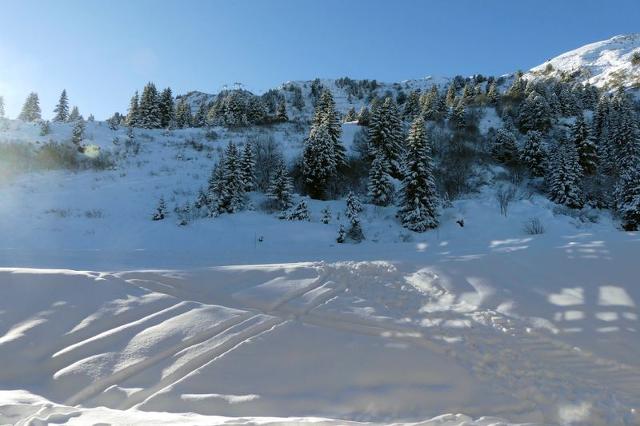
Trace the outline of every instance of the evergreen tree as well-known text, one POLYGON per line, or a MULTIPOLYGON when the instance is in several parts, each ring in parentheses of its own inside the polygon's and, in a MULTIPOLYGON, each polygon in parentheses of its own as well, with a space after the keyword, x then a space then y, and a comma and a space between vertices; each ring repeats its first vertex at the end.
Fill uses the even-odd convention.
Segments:
POLYGON ((149 82, 144 88, 139 103, 139 126, 143 128, 152 129, 161 127, 160 102, 159 96, 156 88, 153 83, 149 82))
POLYGON ((341 244, 345 242, 346 236, 346 231, 343 224, 340 224, 338 234, 336 240, 337 243, 341 244))
POLYGON ((571 131, 571 138, 576 148, 579 159, 579 163, 585 175, 591 175, 595 174, 597 165, 597 147, 594 140, 591 136, 587 125, 584 120, 582 112, 580 112, 577 117, 571 131))
POLYGON ((321 221, 324 224, 328 224, 330 223, 332 218, 332 214, 331 210, 329 206, 325 206, 321 211, 322 214, 321 221))
POLYGON ((45 136, 49 134, 50 132, 50 122, 47 120, 45 120, 40 122, 40 136, 45 136))
POLYGON ((70 122, 72 123, 83 119, 82 115, 79 112, 79 110, 77 106, 73 106, 70 113, 68 117, 68 122, 70 122))
POLYGON ((466 129, 467 125, 467 119, 466 104, 464 98, 460 98, 456 103, 452 111, 451 120, 451 124, 455 130, 462 130, 466 129))
POLYGON ((346 151, 340 140, 342 129, 335 107, 335 103, 333 96, 329 90, 324 90, 316 106, 312 127, 316 128, 324 124, 329 135, 333 149, 334 162, 337 168, 343 167, 347 165, 346 155, 346 151))
POLYGON ((351 191, 347 195, 346 201, 346 205, 345 216, 350 219, 359 215, 363 210, 362 204, 357 196, 351 191))
POLYGON ((292 102, 292 104, 298 111, 302 111, 304 108, 305 104, 304 99, 302 94, 302 90, 298 87, 297 88, 296 86, 297 90, 294 90, 292 102))
POLYGON ((487 93, 487 97, 489 105, 495 106, 498 104, 499 98, 499 94, 496 83, 492 82, 489 86, 487 93))
POLYGON ((291 179, 288 174, 286 166, 283 160, 280 160, 275 168, 270 180, 266 195, 275 204, 277 208, 284 211, 292 206, 293 202, 293 197, 292 195, 293 187, 291 179))
POLYGON ((456 97, 456 87, 454 83, 450 83, 447 90, 445 100, 446 104, 448 107, 452 107, 454 105, 456 97))
POLYGON ((132 127, 139 127, 139 118, 140 113, 139 108, 139 96, 137 90, 132 97, 130 103, 128 112, 126 120, 127 126, 132 127))
POLYGON ((289 211, 286 215, 286 219, 290 221, 309 221, 310 217, 308 207, 306 201, 302 198, 295 207, 289 211))
POLYGON ((412 121, 421 111, 420 98, 420 93, 419 89, 411 92, 407 98, 406 102, 404 104, 404 109, 403 114, 405 119, 412 121))
POLYGON ((529 95, 521 105, 518 117, 518 122, 520 129, 524 132, 531 130, 547 131, 551 126, 551 109, 548 103, 544 97, 535 91, 529 95))
POLYGON ((512 164, 518 157, 518 153, 516 143, 516 138, 512 131, 507 128, 501 128, 496 133, 493 141, 492 154, 496 160, 505 164, 512 164))
POLYGON ((526 139, 521 154, 520 159, 527 167, 533 176, 542 177, 545 175, 545 168, 546 154, 542 142, 542 137, 541 133, 535 130, 532 130, 526 133, 526 139))
POLYGON ((514 100, 520 100, 524 98, 525 94, 525 90, 526 84, 524 80, 520 77, 516 77, 511 85, 505 94, 514 100))
POLYGON ((286 122, 289 120, 286 109, 286 104, 284 100, 282 100, 278 105, 276 117, 276 120, 280 122, 286 122))
POLYGON ((206 191, 209 210, 209 216, 213 217, 219 214, 218 205, 222 195, 225 183, 225 160, 223 155, 214 166, 208 180, 207 193, 206 191))
POLYGON ((369 109, 365 106, 363 106, 360 111, 357 118, 358 122, 358 125, 363 126, 369 126, 370 122, 370 113, 369 109))
POLYGON ((400 118, 395 104, 392 99, 388 97, 381 106, 377 107, 372 114, 368 132, 370 148, 373 156, 382 155, 390 167, 392 175, 399 176, 401 172, 400 162, 403 152, 402 142, 403 132, 402 122, 400 118))
POLYGON ((53 119, 54 122, 67 122, 69 115, 69 109, 67 93, 65 88, 61 94, 57 105, 54 110, 55 115, 53 119))
POLYGON ((354 107, 350 107, 343 119, 344 122, 353 122, 358 120, 358 116, 356 112, 354 107))
POLYGON ((640 227, 640 165, 640 158, 636 158, 636 165, 624 169, 616 186, 615 194, 617 211, 621 218, 623 223, 623 228, 628 231, 637 231, 640 227))
MULTIPOLYGON (((207 114, 208 110, 206 102, 202 101, 199 105, 196 114, 193 116, 192 125, 197 128, 205 127, 207 123, 207 114)), ((180 121, 185 121, 184 112, 185 111, 181 111, 182 116, 180 121)), ((176 113, 176 124, 178 123, 177 116, 177 110, 176 113)))
POLYGON ((584 198, 582 188, 582 171, 580 166, 576 149, 573 143, 566 141, 561 141, 554 154, 549 172, 549 198, 553 201, 559 204, 563 204, 571 208, 581 208, 584 204, 584 198))
POLYGON ((36 121, 41 119, 41 110, 39 104, 39 99, 37 93, 31 92, 28 96, 24 104, 21 112, 18 118, 23 121, 27 122, 31 122, 36 121))
POLYGON ((303 155, 303 174, 309 195, 313 198, 322 199, 328 197, 329 184, 336 175, 336 158, 334 152, 334 147, 326 124, 322 123, 317 127, 312 127, 310 134, 305 143, 303 155))
POLYGON ((165 198, 161 196, 159 200, 158 206, 156 208, 156 212, 153 214, 152 219, 154 221, 164 220, 167 214, 166 207, 164 199, 165 198))
MULTIPOLYGON (((261 98, 255 96, 250 98, 249 102, 248 107, 247 117, 250 122, 254 124, 262 124, 266 122, 268 113, 267 108, 265 104, 261 98)), ((286 107, 285 105, 284 114, 286 117, 286 107)), ((278 110, 278 113, 282 113, 282 111, 278 110)), ((284 116, 282 121, 286 121, 289 119, 284 120, 284 116)))
POLYGON ((245 194, 242 169, 240 156, 236 146, 233 142, 229 142, 226 150, 225 150, 221 193, 218 199, 218 211, 221 213, 234 213, 239 211, 244 208, 245 202, 245 194))
POLYGON ((404 227, 417 232, 422 232, 438 226, 437 210, 439 205, 433 176, 430 144, 427 138, 422 120, 416 119, 412 125, 407 140, 407 149, 401 193, 401 205, 398 213, 404 227))
POLYGON ((179 128, 186 128, 191 127, 192 123, 192 118, 191 109, 189 105, 183 97, 177 105, 176 112, 176 126, 179 128))
POLYGON ((385 157, 379 154, 374 157, 369 173, 368 194, 372 203, 381 206, 387 206, 392 202, 395 189, 390 174, 390 168, 385 157))
POLYGON ((242 154, 241 163, 242 177, 244 184, 244 191, 248 192, 253 190, 255 187, 255 154, 253 146, 249 143, 245 143, 244 149, 242 154))
POLYGON ((5 116, 4 98, 1 95, 0 97, 0 119, 4 118, 5 116))
POLYGON ((93 114, 89 114, 88 119, 87 117, 87 121, 92 123, 95 122, 95 118, 93 114))
POLYGON ((158 107, 160 119, 160 127, 167 128, 171 126, 175 119, 175 109, 174 100, 171 88, 167 86, 161 93, 159 98, 158 107))
POLYGON ((74 125, 72 131, 72 143, 76 146, 79 151, 82 151, 83 149, 82 143, 84 139, 85 125, 83 120, 77 120, 74 125))
POLYGON ((473 104, 474 100, 474 92, 469 83, 465 84, 465 85, 463 89, 462 96, 461 98, 464 103, 464 105, 469 105, 473 104))

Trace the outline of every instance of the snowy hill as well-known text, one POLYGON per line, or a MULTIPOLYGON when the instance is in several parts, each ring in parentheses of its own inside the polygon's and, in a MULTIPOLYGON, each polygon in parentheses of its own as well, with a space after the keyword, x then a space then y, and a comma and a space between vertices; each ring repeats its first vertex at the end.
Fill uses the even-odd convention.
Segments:
POLYGON ((615 36, 610 39, 589 44, 562 54, 532 69, 528 75, 534 76, 539 75, 556 75, 563 72, 576 77, 578 81, 587 82, 598 87, 608 87, 612 88, 620 86, 627 88, 640 88, 640 33, 615 36))

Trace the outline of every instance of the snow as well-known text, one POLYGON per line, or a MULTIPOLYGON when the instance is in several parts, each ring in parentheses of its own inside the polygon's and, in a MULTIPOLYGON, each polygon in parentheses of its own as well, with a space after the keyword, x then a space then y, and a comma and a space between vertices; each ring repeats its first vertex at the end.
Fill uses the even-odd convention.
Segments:
POLYGON ((606 40, 589 44, 562 54, 540 65, 533 68, 527 76, 543 73, 547 64, 552 64, 554 72, 563 71, 571 73, 578 72, 580 80, 598 87, 605 86, 618 76, 622 81, 624 87, 633 87, 637 88, 640 81, 640 66, 632 64, 631 60, 633 53, 640 53, 640 34, 629 34, 616 36, 606 40))

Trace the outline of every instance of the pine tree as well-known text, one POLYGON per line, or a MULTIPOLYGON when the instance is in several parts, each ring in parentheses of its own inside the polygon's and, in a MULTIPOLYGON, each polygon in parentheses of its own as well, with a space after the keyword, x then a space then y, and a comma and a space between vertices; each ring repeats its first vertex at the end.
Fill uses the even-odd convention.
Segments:
POLYGON ((305 104, 304 99, 302 94, 302 90, 298 87, 295 87, 298 89, 294 91, 293 97, 292 101, 292 105, 301 112, 304 108, 305 104))
POLYGON ((343 119, 343 120, 345 123, 357 121, 358 120, 358 116, 356 112, 354 107, 350 107, 343 119))
POLYGON ((67 122, 69 115, 69 109, 67 93, 65 88, 61 94, 57 105, 54 110, 55 115, 53 119, 54 122, 67 122))
POLYGON ((321 221, 324 224, 328 224, 330 223, 332 218, 332 214, 331 210, 329 206, 325 206, 321 211, 322 214, 321 221))
POLYGON ((389 96, 381 106, 377 107, 372 114, 368 134, 370 147, 372 156, 382 155, 390 168, 393 176, 400 176, 401 172, 400 162, 403 152, 402 140, 403 136, 403 126, 395 104, 389 96))
POLYGON ((139 126, 143 128, 152 129, 161 127, 160 105, 158 92, 154 84, 149 82, 144 88, 140 98, 139 109, 139 126))
POLYGON ((330 138, 333 149, 334 162, 337 168, 343 167, 347 165, 346 151, 340 140, 342 129, 335 107, 335 103, 333 96, 329 90, 324 90, 316 106, 312 124, 312 128, 316 128, 322 125, 325 126, 330 138))
POLYGON ((286 109, 286 104, 284 100, 282 100, 278 105, 276 117, 276 120, 280 122, 286 122, 289 120, 286 109))
POLYGON ((577 117, 575 122, 571 130, 571 139, 575 146, 579 157, 579 163, 585 175, 591 175, 595 174, 597 165, 597 147, 594 140, 591 136, 587 125, 584 120, 582 112, 580 112, 577 117))
POLYGON ((551 109, 545 98, 534 90, 525 100, 522 104, 520 110, 518 117, 518 124, 521 130, 525 132, 529 130, 547 131, 551 126, 551 109))
POLYGON ((533 176, 542 177, 545 175, 545 168, 546 154, 542 144, 542 137, 541 133, 535 130, 532 130, 526 133, 526 139, 520 157, 521 161, 525 164, 533 176))
POLYGON ((448 107, 452 107, 454 105, 456 97, 456 88, 454 83, 450 83, 447 90, 445 100, 446 104, 448 107))
POLYGON ((582 171, 578 159, 578 155, 574 144, 568 141, 561 141, 554 154, 549 172, 549 198, 553 201, 559 204, 563 204, 571 208, 581 208, 584 204, 584 198, 582 188, 582 171))
POLYGON ((224 179, 225 177, 225 171, 224 166, 225 162, 224 157, 221 157, 215 165, 212 170, 209 178, 206 192, 209 210, 209 216, 213 217, 219 214, 218 207, 225 183, 224 179))
POLYGON ((171 88, 167 86, 161 93, 159 98, 158 107, 160 119, 160 127, 167 128, 171 126, 175 119, 175 109, 174 100, 171 88))
POLYGON ((242 177, 244 185, 244 191, 248 192, 253 190, 255 187, 255 153, 252 144, 246 142, 244 148, 242 155, 241 162, 242 177))
POLYGON ((79 110, 77 106, 73 106, 70 113, 68 117, 68 122, 72 123, 83 119, 82 115, 79 112, 79 110))
POLYGON ((72 131, 72 143, 76 146, 79 151, 82 151, 83 149, 82 143, 84 139, 85 125, 83 120, 77 120, 74 125, 72 131))
POLYGON ((0 96, 0 119, 2 119, 5 117, 5 113, 4 100, 3 96, 0 96))
POLYGON ((218 211, 221 213, 234 213, 239 211, 245 207, 245 192, 239 153, 235 144, 231 141, 228 145, 224 156, 223 179, 223 184, 220 195, 218 199, 218 211))
POLYGON ((518 154, 515 136, 512 131, 506 128, 502 128, 497 131, 493 141, 492 154, 496 160, 505 164, 510 164, 517 160, 518 154))
POLYGON ((463 97, 456 102, 454 107, 452 111, 451 119, 451 123, 454 129, 458 130, 462 130, 466 129, 467 125, 467 121, 466 102, 463 97))
POLYGON ((192 117, 190 105, 186 102, 185 98, 181 98, 181 99, 176 108, 176 126, 179 128, 186 128, 191 127, 192 123, 192 117))
MULTIPOLYGON (((197 128, 205 127, 207 123, 207 106, 206 102, 202 101, 199 105, 195 115, 193 116, 192 125, 197 128)), ((181 118, 181 121, 184 121, 184 114, 181 118)), ((176 116, 176 118, 176 124, 178 121, 176 116)), ((180 113, 183 114, 183 112, 180 113)))
MULTIPOLYGON (((249 102, 247 116, 250 123, 257 124, 262 124, 267 122, 267 118, 268 114, 266 105, 261 98, 255 96, 250 98, 249 102)), ((286 105, 284 112, 286 116, 286 105)), ((283 121, 288 121, 288 116, 286 120, 283 121)))
POLYGON ((266 195, 275 205, 279 209, 284 211, 292 206, 293 202, 293 197, 292 195, 293 187, 291 179, 288 174, 286 166, 283 160, 280 160, 275 168, 270 180, 266 195))
POLYGON ((309 195, 313 198, 322 199, 327 197, 330 182, 336 177, 336 157, 334 151, 334 147, 326 124, 322 123, 317 127, 312 127, 310 134, 305 143, 303 155, 303 174, 309 195))
POLYGON ((286 219, 290 221, 309 221, 310 217, 308 207, 305 200, 301 199, 296 206, 287 213, 286 219))
POLYGON ((346 231, 343 224, 340 224, 337 237, 336 240, 337 243, 341 244, 345 242, 346 236, 346 231))
POLYGON ((167 214, 165 202, 163 197, 161 196, 159 200, 158 206, 156 208, 156 212, 153 214, 152 219, 154 221, 164 220, 167 214))
POLYGON ((495 106, 498 104, 499 98, 499 94, 496 83, 492 82, 489 86, 487 93, 487 97, 489 104, 490 105, 495 106))
POLYGON ((469 105, 473 104, 474 100, 474 92, 472 88, 471 87, 470 83, 466 83, 463 89, 462 96, 461 98, 464 104, 465 105, 469 105))
POLYGON ((412 121, 421 111, 420 100, 420 90, 415 90, 410 93, 404 105, 404 109, 403 114, 405 119, 412 121))
POLYGON ((622 220, 624 229, 628 231, 637 231, 640 227, 640 165, 640 158, 636 158, 636 166, 627 168, 622 171, 620 178, 616 186, 615 194, 616 202, 616 208, 622 220))
POLYGON ((439 205, 433 176, 430 144, 427 138, 422 120, 416 119, 412 125, 407 140, 407 150, 404 168, 404 177, 401 192, 401 205, 398 213, 404 227, 417 232, 422 232, 438 226, 437 210, 439 205))
POLYGON ((49 134, 50 132, 50 123, 48 120, 44 120, 40 122, 40 136, 45 136, 49 134))
POLYGON ((363 106, 358 114, 357 121, 358 119, 358 125, 363 126, 369 126, 370 122, 370 109, 365 106, 363 106))
POLYGON ((126 120, 127 126, 132 127, 138 127, 140 122, 139 97, 137 90, 132 97, 130 103, 128 112, 126 120))
POLYGON ((390 174, 390 168, 385 157, 381 155, 376 155, 371 165, 369 174, 368 193, 372 204, 383 206, 387 206, 392 202, 395 189, 390 174))
POLYGON ((363 210, 362 204, 357 196, 351 191, 347 194, 346 203, 345 216, 350 219, 359 215, 363 210))
POLYGON ((28 96, 24 104, 21 112, 18 118, 23 121, 27 122, 31 122, 36 121, 41 119, 41 110, 39 104, 39 99, 37 93, 31 92, 28 96))

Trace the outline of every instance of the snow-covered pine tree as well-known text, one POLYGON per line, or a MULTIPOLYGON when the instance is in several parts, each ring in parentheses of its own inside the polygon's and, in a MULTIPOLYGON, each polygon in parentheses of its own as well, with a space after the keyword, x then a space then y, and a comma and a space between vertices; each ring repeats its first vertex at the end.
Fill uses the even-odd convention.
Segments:
POLYGON ((310 221, 310 216, 307 204, 305 199, 301 199, 296 206, 287 213, 286 219, 290 221, 310 221))
MULTIPOLYGON (((205 127, 207 123, 207 113, 208 111, 206 102, 202 101, 199 105, 195 115, 193 116, 192 125, 197 128, 205 127)), ((177 118, 176 121, 177 124, 177 118)))
POLYGON ((368 131, 369 143, 373 156, 382 155, 389 166, 392 175, 396 177, 401 176, 401 167, 400 163, 403 152, 402 140, 403 136, 403 126, 396 105, 392 98, 388 97, 383 104, 378 107, 372 113, 368 131))
POLYGON ((614 96, 612 100, 612 107, 609 132, 609 142, 615 159, 616 171, 628 168, 628 163, 635 161, 635 153, 636 149, 635 145, 637 137, 637 117, 633 109, 630 98, 623 90, 619 90, 614 96))
POLYGON ((343 224, 340 224, 337 237, 336 240, 337 243, 341 244, 345 242, 346 236, 346 231, 343 224))
MULTIPOLYGON (((267 108, 263 100, 260 97, 254 96, 249 99, 247 117, 250 123, 255 124, 264 124, 267 120, 268 113, 267 108)), ((286 114, 286 105, 285 107, 285 116, 286 114)))
POLYGON ((255 173, 255 154, 253 144, 246 142, 243 151, 241 161, 242 178, 244 185, 244 191, 247 192, 252 191, 255 187, 255 182, 256 178, 255 173))
POLYGON ((65 88, 61 94, 58 103, 54 109, 54 113, 55 115, 53 119, 54 122, 65 122, 68 120, 69 112, 69 107, 67 93, 65 88))
POLYGON ((454 83, 450 83, 448 86, 445 99, 446 105, 449 107, 453 107, 454 105, 457 93, 456 86, 454 83))
POLYGON ((346 155, 346 151, 340 140, 342 129, 338 115, 335 109, 335 102, 332 93, 328 90, 324 90, 317 104, 312 124, 312 128, 316 128, 324 124, 326 128, 333 146, 333 154, 336 168, 344 167, 347 163, 346 155))
POLYGON ((401 191, 401 203, 398 214, 404 227, 417 232, 422 232, 438 226, 437 212, 438 208, 438 199, 432 170, 431 149, 424 127, 424 123, 421 119, 417 119, 412 124, 407 140, 407 152, 405 157, 404 174, 401 191))
POLYGON ((582 170, 579 163, 578 154, 574 145, 571 141, 562 140, 559 144, 552 158, 551 166, 548 172, 548 176, 549 198, 556 203, 565 205, 571 208, 581 208, 584 204, 584 198, 582 188, 582 170))
POLYGON ((370 111, 368 107, 364 106, 359 110, 358 117, 357 116, 358 125, 363 126, 369 126, 370 122, 370 111))
POLYGON ((615 144, 618 156, 618 178, 615 188, 614 198, 617 210, 623 222, 624 230, 637 231, 640 226, 640 132, 637 114, 629 108, 628 98, 623 94, 619 94, 625 98, 616 101, 615 109, 620 110, 620 117, 616 120, 618 125, 615 131, 615 144))
POLYGON ((164 220, 167 214, 166 206, 163 195, 161 196, 159 200, 158 205, 156 208, 156 212, 153 214, 152 219, 154 221, 164 220))
POLYGON ((420 97, 420 90, 414 90, 409 94, 405 103, 404 104, 404 108, 403 115, 405 119, 411 121, 421 112, 420 97))
POLYGON ((276 120, 279 122, 287 122, 289 119, 288 114, 287 116, 286 104, 284 100, 281 100, 278 105, 276 116, 276 120))
POLYGON ((230 141, 225 151, 224 159, 223 178, 223 184, 220 195, 218 199, 218 211, 221 213, 235 213, 243 209, 245 205, 245 194, 240 157, 236 144, 230 141))
POLYGON ((462 130, 466 129, 467 125, 467 121, 466 102, 464 96, 456 101, 455 105, 452 110, 451 119, 451 124, 454 129, 458 130, 462 130))
POLYGON ((346 203, 345 216, 350 219, 358 215, 363 211, 363 207, 361 202, 357 196, 351 190, 346 197, 346 203))
POLYGON ((386 158, 382 155, 376 155, 373 161, 369 172, 368 191, 368 195, 372 204, 383 206, 387 206, 393 201, 393 197, 395 190, 390 173, 390 167, 387 162, 386 158))
POLYGON ((298 87, 296 85, 296 90, 293 91, 293 93, 292 106, 296 108, 298 111, 302 111, 304 109, 305 105, 304 99, 302 94, 302 90, 298 87))
POLYGON ((293 203, 293 188, 292 181, 288 174, 286 165, 282 159, 280 159, 270 179, 269 185, 266 194, 267 198, 271 200, 275 205, 276 208, 282 211, 289 209, 293 203))
POLYGON ((198 193, 196 199, 194 203, 194 207, 198 212, 202 212, 203 210, 207 210, 206 214, 207 212, 208 214, 208 208, 210 203, 207 194, 207 192, 201 187, 198 191, 198 193))
POLYGON ((72 123, 83 119, 82 115, 81 115, 77 106, 73 106, 70 113, 68 117, 68 122, 72 123))
POLYGON ((161 123, 159 95, 155 86, 151 81, 144 86, 139 105, 139 126, 143 128, 152 129, 161 127, 161 123))
POLYGON ((321 220, 321 222, 324 224, 328 224, 331 222, 332 216, 331 208, 328 205, 321 210, 322 215, 321 220))
POLYGON ((358 117, 354 107, 350 107, 343 119, 343 123, 344 121, 345 123, 357 121, 358 117))
POLYGON ((171 88, 167 86, 161 93, 159 97, 158 105, 160 120, 160 127, 164 128, 168 128, 174 122, 175 118, 175 109, 174 100, 171 88))
POLYGON ((185 98, 181 98, 176 108, 176 126, 179 128, 186 128, 191 127, 192 123, 192 118, 191 109, 185 98))
POLYGON ((637 231, 640 227, 640 156, 636 160, 636 165, 628 167, 622 170, 621 174, 616 186, 615 192, 616 208, 622 220, 622 225, 625 230, 630 231, 637 231))
POLYGON ((27 122, 31 122, 36 121, 41 119, 41 110, 39 104, 39 99, 37 93, 31 92, 28 96, 22 108, 22 110, 18 118, 23 121, 27 122))
POLYGON ((492 156, 498 161, 505 164, 511 164, 518 159, 518 152, 516 142, 516 138, 514 134, 510 129, 504 127, 497 130, 493 141, 492 150, 492 156))
POLYGON ((544 132, 551 127, 551 117, 552 119, 551 109, 546 99, 540 94, 533 90, 521 105, 517 121, 520 129, 524 132, 531 130, 536 130, 544 132))
POLYGON ((461 98, 464 103, 464 105, 472 105, 474 101, 474 91, 470 84, 471 83, 466 83, 463 89, 462 95, 461 98))
POLYGON ((487 96, 488 103, 493 106, 497 105, 499 100, 499 94, 496 83, 492 82, 488 87, 487 96))
POLYGON ((587 125, 584 119, 582 112, 580 112, 577 116, 576 120, 571 130, 571 138, 577 150, 580 165, 582 168, 584 175, 591 175, 595 174, 597 165, 597 147, 594 140, 591 136, 587 125))
POLYGON ((4 118, 5 116, 5 111, 4 100, 3 96, 0 96, 0 119, 4 118))
POLYGON ((40 122, 40 136, 45 136, 49 134, 50 132, 50 124, 49 120, 44 120, 40 122))
POLYGON ((334 151, 334 145, 328 130, 326 123, 322 123, 316 127, 312 127, 309 137, 306 139, 303 154, 303 173, 308 193, 312 198, 323 199, 327 197, 330 182, 336 177, 336 157, 334 151))
POLYGON ((531 130, 527 132, 524 145, 520 155, 520 159, 526 166, 529 170, 532 176, 541 177, 545 176, 545 171, 546 153, 542 143, 542 135, 539 131, 531 130))
POLYGON ((209 177, 206 191, 208 206, 208 216, 213 217, 219 214, 218 207, 225 183, 224 179, 225 175, 224 165, 225 163, 224 157, 221 157, 214 166, 209 177))
POLYGON ((72 133, 72 143, 76 146, 78 150, 82 152, 83 148, 82 143, 84 139, 85 125, 84 120, 76 120, 73 126, 72 133))
POLYGON ((139 96, 137 90, 132 97, 130 103, 127 116, 126 121, 127 126, 132 127, 138 127, 139 125, 140 112, 139 107, 139 96))

